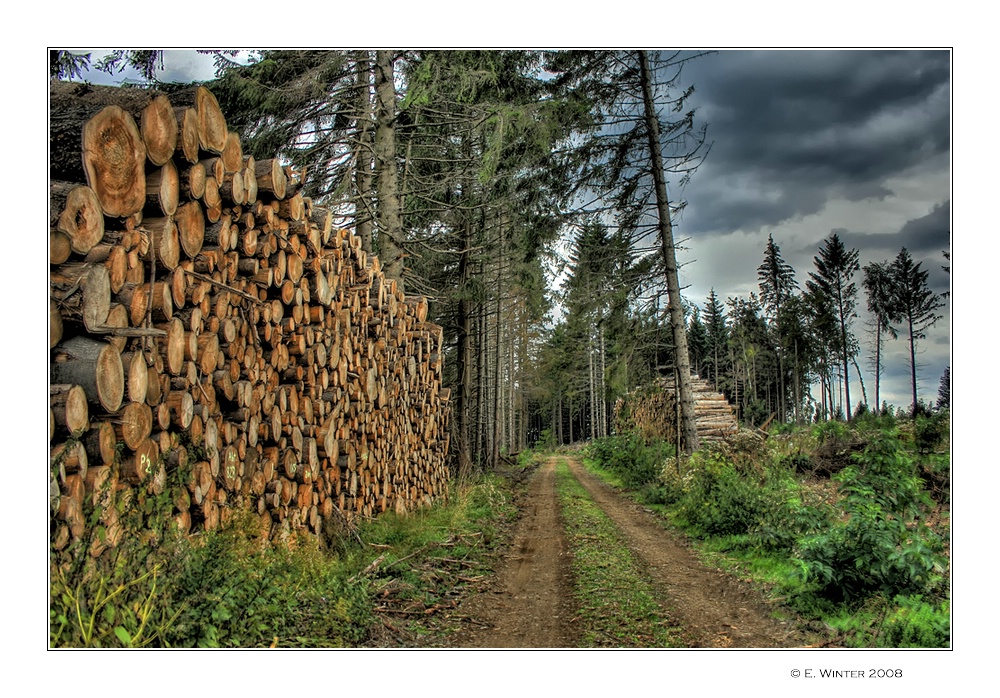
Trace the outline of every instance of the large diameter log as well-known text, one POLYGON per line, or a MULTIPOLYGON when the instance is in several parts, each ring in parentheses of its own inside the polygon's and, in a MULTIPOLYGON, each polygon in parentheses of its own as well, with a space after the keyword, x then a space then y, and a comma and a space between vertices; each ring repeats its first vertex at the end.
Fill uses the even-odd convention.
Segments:
POLYGON ((112 413, 117 411, 122 403, 125 388, 124 373, 119 352, 112 344, 82 336, 78 336, 60 343, 53 351, 51 370, 51 384, 66 383, 80 385, 84 390, 91 404, 102 407, 104 411, 112 413))
POLYGON ((52 218, 51 227, 67 236, 73 253, 85 254, 100 242, 104 235, 104 216, 100 201, 92 188, 81 184, 53 181, 50 185, 50 209, 52 218))
POLYGON ((82 145, 84 169, 87 183, 95 192, 105 215, 112 217, 126 217, 142 210, 145 200, 145 171, 146 149, 133 117, 120 107, 113 105, 104 108, 88 121, 83 130, 82 145))
POLYGON ((150 162, 157 166, 162 166, 169 162, 177 148, 179 128, 176 115, 168 97, 164 95, 156 95, 142 111, 140 119, 140 132, 147 151, 147 156, 150 162))

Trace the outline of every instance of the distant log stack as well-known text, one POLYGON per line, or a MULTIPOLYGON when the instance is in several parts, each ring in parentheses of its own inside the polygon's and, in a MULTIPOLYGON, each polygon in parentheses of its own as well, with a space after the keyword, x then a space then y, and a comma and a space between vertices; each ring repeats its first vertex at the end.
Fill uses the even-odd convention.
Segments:
MULTIPOLYGON (((636 431, 648 440, 657 439, 675 442, 677 434, 677 401, 673 377, 661 379, 618 399, 613 413, 617 432, 636 431)), ((722 440, 737 433, 739 429, 734 410, 723 395, 714 391, 710 383, 703 379, 692 377, 697 430, 700 443, 722 440)))
POLYGON ((115 498, 169 493, 175 522, 185 533, 224 525, 239 507, 256 512, 275 535, 297 529, 320 531, 325 520, 365 517, 424 506, 447 494, 450 405, 448 391, 442 388, 442 327, 426 322, 427 300, 404 295, 352 232, 332 227, 333 215, 301 195, 301 186, 276 159, 259 161, 243 155, 238 135, 229 131, 216 99, 204 86, 173 97, 146 90, 51 83, 50 236, 50 418, 53 542, 58 548, 85 534, 84 503, 94 505, 106 533, 90 552, 96 555, 122 538, 115 498))

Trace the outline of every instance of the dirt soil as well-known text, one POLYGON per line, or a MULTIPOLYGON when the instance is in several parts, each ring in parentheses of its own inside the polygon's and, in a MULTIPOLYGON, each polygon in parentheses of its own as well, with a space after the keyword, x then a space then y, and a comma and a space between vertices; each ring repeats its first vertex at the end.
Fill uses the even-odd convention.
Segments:
MULTIPOLYGON (((661 604, 673 622, 682 628, 687 646, 703 648, 770 648, 806 646, 816 641, 794 621, 776 620, 772 615, 776 608, 746 583, 700 562, 678 535, 667 531, 651 512, 621 496, 583 468, 577 458, 566 456, 571 471, 587 490, 595 502, 621 530, 635 556, 641 560, 660 595, 661 604)), ((555 465, 560 457, 552 457, 535 473, 522 506, 524 511, 510 549, 489 588, 462 603, 462 613, 475 620, 450 639, 451 647, 502 648, 577 647, 578 634, 574 628, 575 606, 572 594, 571 559, 563 531, 555 488, 555 465)))

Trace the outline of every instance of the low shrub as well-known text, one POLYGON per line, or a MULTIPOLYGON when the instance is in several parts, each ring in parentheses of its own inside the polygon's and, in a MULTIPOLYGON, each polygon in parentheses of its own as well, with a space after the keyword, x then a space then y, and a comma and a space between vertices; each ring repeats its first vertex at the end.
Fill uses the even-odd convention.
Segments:
POLYGON ((639 435, 632 433, 605 437, 594 440, 588 447, 588 455, 602 467, 607 469, 619 476, 625 487, 638 488, 648 483, 656 482, 659 477, 664 463, 674 452, 673 446, 662 441, 655 441, 648 443, 639 435))
POLYGON ((688 523, 706 536, 722 536, 749 533, 777 503, 773 490, 761 478, 743 476, 734 464, 718 452, 697 452, 689 461, 687 473, 683 477, 683 495, 678 506, 679 512, 688 523))
POLYGON ((846 518, 825 531, 804 538, 797 547, 807 581, 816 585, 817 592, 835 601, 853 601, 877 593, 890 597, 900 594, 920 593, 933 587, 943 573, 942 542, 918 517, 930 501, 921 488, 912 460, 904 453, 898 440, 890 435, 881 435, 870 442, 863 454, 855 455, 854 464, 843 469, 835 478, 840 484, 841 504, 846 518))

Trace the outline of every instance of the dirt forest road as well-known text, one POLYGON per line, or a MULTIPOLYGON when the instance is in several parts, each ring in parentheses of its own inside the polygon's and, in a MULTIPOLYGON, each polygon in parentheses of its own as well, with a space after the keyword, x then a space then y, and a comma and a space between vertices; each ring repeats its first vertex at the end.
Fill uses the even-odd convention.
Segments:
POLYGON ((565 458, 571 471, 593 499, 622 532, 630 548, 642 562, 659 596, 659 603, 673 621, 682 627, 687 646, 703 648, 759 648, 802 647, 810 641, 792 622, 773 619, 773 608, 746 584, 701 563, 695 555, 639 505, 625 499, 584 469, 576 457, 559 456, 548 459, 533 476, 523 507, 523 513, 511 547, 491 589, 468 600, 465 611, 478 622, 456 639, 455 647, 501 648, 579 647, 574 625, 575 607, 573 598, 571 560, 562 525, 555 485, 555 468, 559 458, 565 458))

